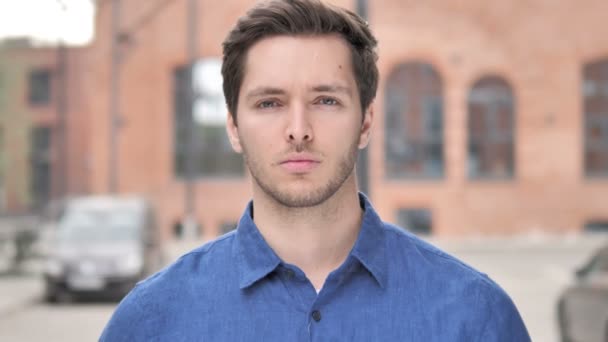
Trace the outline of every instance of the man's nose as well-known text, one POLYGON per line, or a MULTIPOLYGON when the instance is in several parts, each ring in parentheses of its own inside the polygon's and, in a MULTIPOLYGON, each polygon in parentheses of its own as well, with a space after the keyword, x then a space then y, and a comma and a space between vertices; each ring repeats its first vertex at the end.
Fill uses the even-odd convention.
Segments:
POLYGON ((310 142, 313 140, 313 132, 309 115, 303 105, 293 105, 288 114, 288 122, 285 134, 286 140, 291 143, 298 145, 310 142))

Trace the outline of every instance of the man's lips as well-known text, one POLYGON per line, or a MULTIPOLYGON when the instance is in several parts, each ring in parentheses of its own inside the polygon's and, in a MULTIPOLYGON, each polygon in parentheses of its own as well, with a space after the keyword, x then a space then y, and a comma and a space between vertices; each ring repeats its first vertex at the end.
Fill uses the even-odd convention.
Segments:
POLYGON ((287 171, 291 173, 305 173, 310 171, 318 166, 320 162, 314 159, 308 158, 292 158, 284 161, 280 163, 280 166, 287 171))

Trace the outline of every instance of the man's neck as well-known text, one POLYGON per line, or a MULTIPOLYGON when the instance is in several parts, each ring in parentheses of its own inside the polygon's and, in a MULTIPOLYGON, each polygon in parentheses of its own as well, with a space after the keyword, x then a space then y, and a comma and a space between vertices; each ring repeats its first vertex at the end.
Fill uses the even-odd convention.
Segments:
POLYGON ((328 274, 343 263, 353 246, 360 230, 362 215, 354 177, 351 176, 333 196, 318 206, 306 208, 288 208, 279 204, 275 201, 259 191, 254 191, 254 221, 268 244, 283 261, 300 267, 306 274, 316 288, 321 288, 328 274))

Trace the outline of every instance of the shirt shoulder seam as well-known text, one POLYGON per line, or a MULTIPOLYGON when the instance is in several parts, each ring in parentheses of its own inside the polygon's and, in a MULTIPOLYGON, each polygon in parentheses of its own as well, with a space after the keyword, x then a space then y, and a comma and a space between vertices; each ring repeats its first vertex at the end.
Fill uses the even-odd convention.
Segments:
POLYGON ((467 270, 478 279, 487 284, 485 285, 492 285, 492 282, 488 278, 486 274, 470 266, 457 258, 446 253, 442 251, 436 247, 430 248, 426 244, 431 244, 420 239, 420 242, 415 240, 420 238, 417 238, 409 235, 403 232, 387 229, 386 225, 383 225, 383 229, 406 239, 416 247, 421 249, 428 253, 441 258, 447 261, 467 270))
POLYGON ((224 242, 225 241, 230 239, 231 241, 234 237, 234 233, 230 234, 226 234, 214 240, 210 241, 199 247, 193 250, 186 253, 178 258, 178 260, 194 254, 202 254, 204 255, 211 252, 213 248, 217 245, 224 242))
POLYGON ((179 257, 173 262, 161 270, 149 277, 137 283, 135 287, 142 287, 139 285, 144 285, 165 273, 167 270, 179 262, 191 256, 200 255, 198 256, 203 256, 211 252, 214 247, 219 243, 222 243, 226 240, 231 239, 235 234, 227 234, 214 240, 208 242, 184 254, 179 257))

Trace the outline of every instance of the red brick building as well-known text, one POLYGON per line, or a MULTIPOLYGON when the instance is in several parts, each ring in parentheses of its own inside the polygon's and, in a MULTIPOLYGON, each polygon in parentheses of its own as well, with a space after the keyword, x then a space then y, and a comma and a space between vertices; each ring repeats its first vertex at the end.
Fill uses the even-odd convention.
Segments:
MULTIPOLYGON (((506 234, 540 229, 555 232, 574 231, 608 222, 608 33, 604 13, 608 13, 608 2, 599 0, 529 1, 492 2, 472 0, 454 2, 436 1, 368 0, 368 19, 379 40, 381 82, 376 104, 377 119, 369 154, 369 191, 376 208, 385 219, 441 235, 506 234)), ((68 194, 108 192, 113 178, 120 193, 141 193, 150 197, 159 209, 159 217, 168 238, 172 225, 182 217, 185 209, 184 154, 184 96, 184 67, 188 65, 188 2, 184 0, 161 2, 122 0, 120 11, 120 58, 117 103, 120 113, 116 135, 110 132, 112 66, 111 49, 112 1, 100 1, 96 19, 96 36, 91 45, 68 53, 66 129, 68 145, 65 189, 68 194), (116 143, 116 163, 111 163, 111 143, 116 143)), ((228 149, 221 125, 203 117, 197 125, 195 166, 198 176, 194 183, 197 217, 205 237, 214 237, 237 220, 250 196, 248 175, 228 149)), ((196 50, 201 58, 221 58, 221 43, 232 24, 254 1, 199 1, 197 13, 196 50)), ((55 66, 55 53, 36 52, 44 62, 55 66)), ((39 121, 44 117, 58 123, 56 113, 30 115, 39 121)), ((333 2, 353 10, 357 2, 342 0, 333 2)), ((23 174, 15 170, 9 181, 23 174)))
POLYGON ((7 213, 21 213, 43 206, 50 199, 57 198, 66 193, 86 193, 90 190, 87 170, 88 144, 88 112, 86 102, 82 100, 85 89, 82 85, 88 74, 82 67, 86 50, 79 48, 43 47, 32 47, 28 40, 17 39, 4 42, 0 47, 0 171, 0 211, 7 213))

